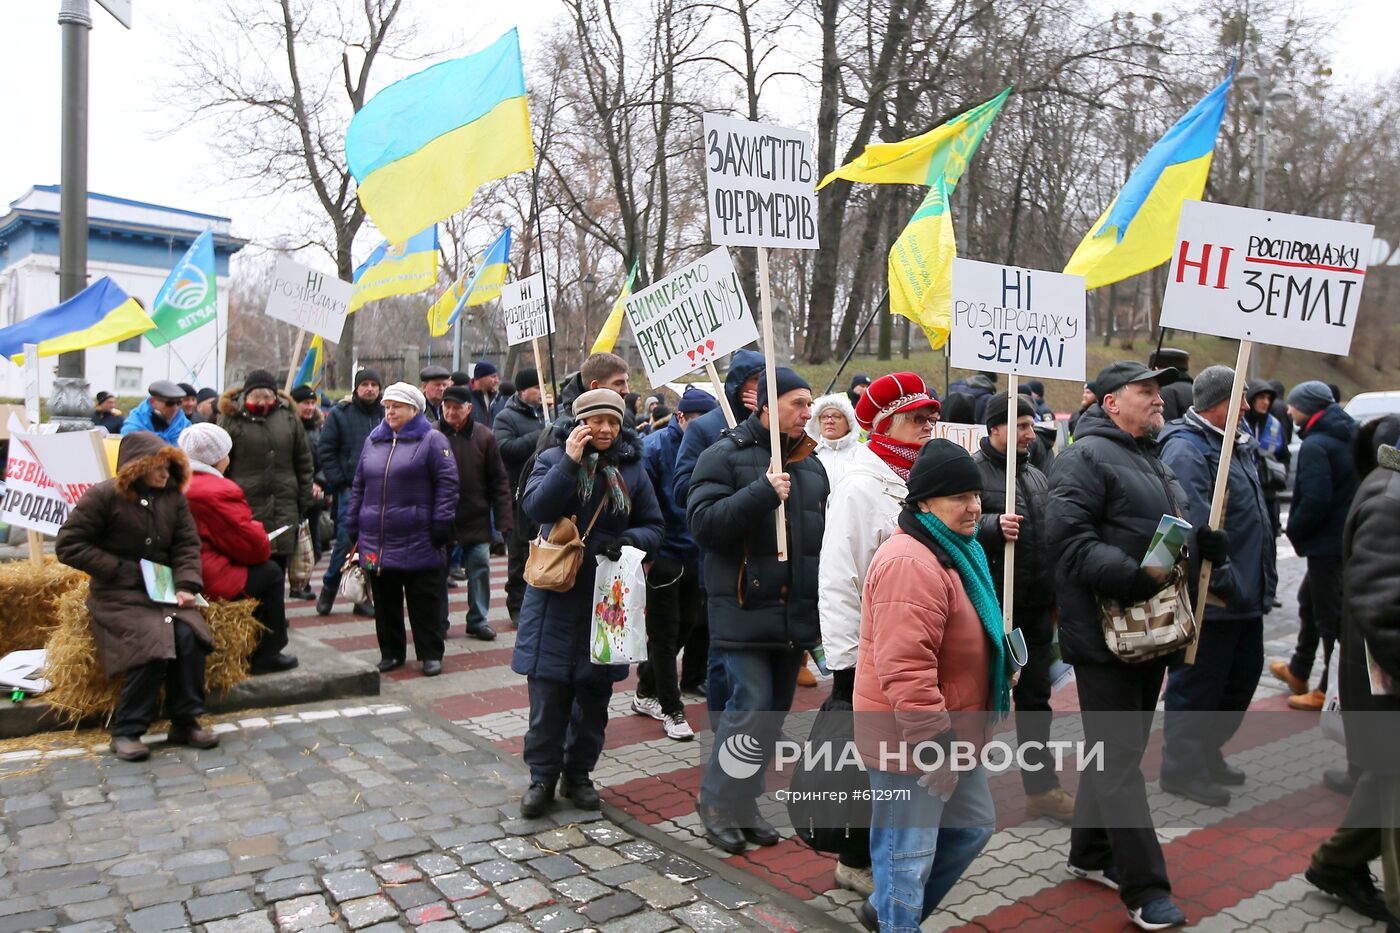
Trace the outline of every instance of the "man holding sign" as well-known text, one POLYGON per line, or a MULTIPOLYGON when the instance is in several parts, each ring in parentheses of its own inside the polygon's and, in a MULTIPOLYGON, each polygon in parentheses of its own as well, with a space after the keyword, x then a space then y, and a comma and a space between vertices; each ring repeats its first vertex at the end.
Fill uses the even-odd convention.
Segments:
POLYGON ((815 648, 821 639, 817 609, 818 559, 824 533, 824 509, 829 489, 824 469, 812 454, 816 442, 804 432, 813 405, 810 386, 791 369, 779 367, 773 388, 762 378, 758 385, 757 412, 721 438, 700 456, 691 478, 686 516, 692 534, 704 552, 704 583, 709 596, 710 645, 727 678, 730 692, 724 713, 715 721, 713 751, 697 805, 709 842, 737 855, 749 844, 776 845, 782 838, 760 815, 755 801, 763 793, 763 774, 781 730, 782 715, 791 707, 804 650, 815 648), (763 765, 741 778, 724 765, 737 753, 760 756, 763 765), (775 423, 782 438, 784 472, 772 472, 769 451, 770 427, 775 423), (789 560, 780 561, 775 514, 786 504, 789 560))

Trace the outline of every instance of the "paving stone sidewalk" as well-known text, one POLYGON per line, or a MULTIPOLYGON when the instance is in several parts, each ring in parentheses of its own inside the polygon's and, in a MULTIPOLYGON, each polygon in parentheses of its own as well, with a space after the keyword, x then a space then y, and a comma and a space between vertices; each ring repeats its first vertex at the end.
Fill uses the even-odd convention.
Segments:
POLYGON ((31 930, 242 933, 338 930, 501 931, 655 933, 666 930, 811 929, 802 904, 775 905, 762 888, 707 857, 681 858, 653 841, 627 831, 597 813, 561 808, 542 820, 520 819, 517 800, 527 781, 521 765, 432 714, 403 704, 341 702, 274 714, 233 716, 215 724, 222 746, 209 752, 166 746, 154 735, 150 761, 125 764, 105 752, 105 735, 88 732, 4 743, 0 764, 0 933, 31 930))

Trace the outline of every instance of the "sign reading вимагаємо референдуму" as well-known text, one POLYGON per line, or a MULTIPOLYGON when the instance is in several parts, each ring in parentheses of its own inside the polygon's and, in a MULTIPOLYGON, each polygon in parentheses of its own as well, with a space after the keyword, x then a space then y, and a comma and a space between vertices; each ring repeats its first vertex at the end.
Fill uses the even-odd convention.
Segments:
POLYGON ((652 388, 668 383, 758 339, 757 330, 727 249, 721 246, 667 277, 625 299, 624 308, 652 388))

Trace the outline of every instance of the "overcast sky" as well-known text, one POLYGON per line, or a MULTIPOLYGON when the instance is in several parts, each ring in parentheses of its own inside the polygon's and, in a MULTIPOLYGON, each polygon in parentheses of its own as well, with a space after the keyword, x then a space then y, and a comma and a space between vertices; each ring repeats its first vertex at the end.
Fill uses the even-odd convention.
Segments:
MULTIPOLYGON (((90 190, 233 217, 237 234, 260 240, 265 234, 268 206, 220 179, 218 156, 206 146, 203 129, 186 129, 167 139, 155 136, 183 119, 181 113, 157 110, 153 94, 170 75, 164 35, 195 21, 208 0, 135 0, 135 29, 127 31, 93 0, 90 112, 90 190)), ((0 67, 0 212, 33 184, 57 184, 60 176, 60 30, 56 23, 59 0, 0 0, 0 17, 6 41, 0 67)), ((1400 4, 1393 0, 1307 0, 1304 7, 1338 17, 1334 71, 1343 81, 1366 81, 1400 66, 1394 39, 1400 32, 1400 4)), ((541 29, 562 12, 556 0, 513 0, 509 3, 417 3, 421 10, 431 10, 435 32, 452 37, 465 53, 478 49, 513 25, 519 25, 525 54, 529 57, 541 29)))

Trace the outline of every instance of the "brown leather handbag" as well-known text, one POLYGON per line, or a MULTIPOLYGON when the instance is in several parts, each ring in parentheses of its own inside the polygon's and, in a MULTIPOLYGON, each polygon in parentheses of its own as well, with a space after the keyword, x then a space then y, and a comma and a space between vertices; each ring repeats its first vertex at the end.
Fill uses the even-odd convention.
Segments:
POLYGON ((596 523, 607 502, 605 494, 587 527, 581 536, 577 528, 576 517, 562 517, 553 524, 548 537, 540 533, 530 542, 524 577, 527 584, 536 588, 558 592, 566 592, 572 589, 584 557, 586 538, 596 523))

